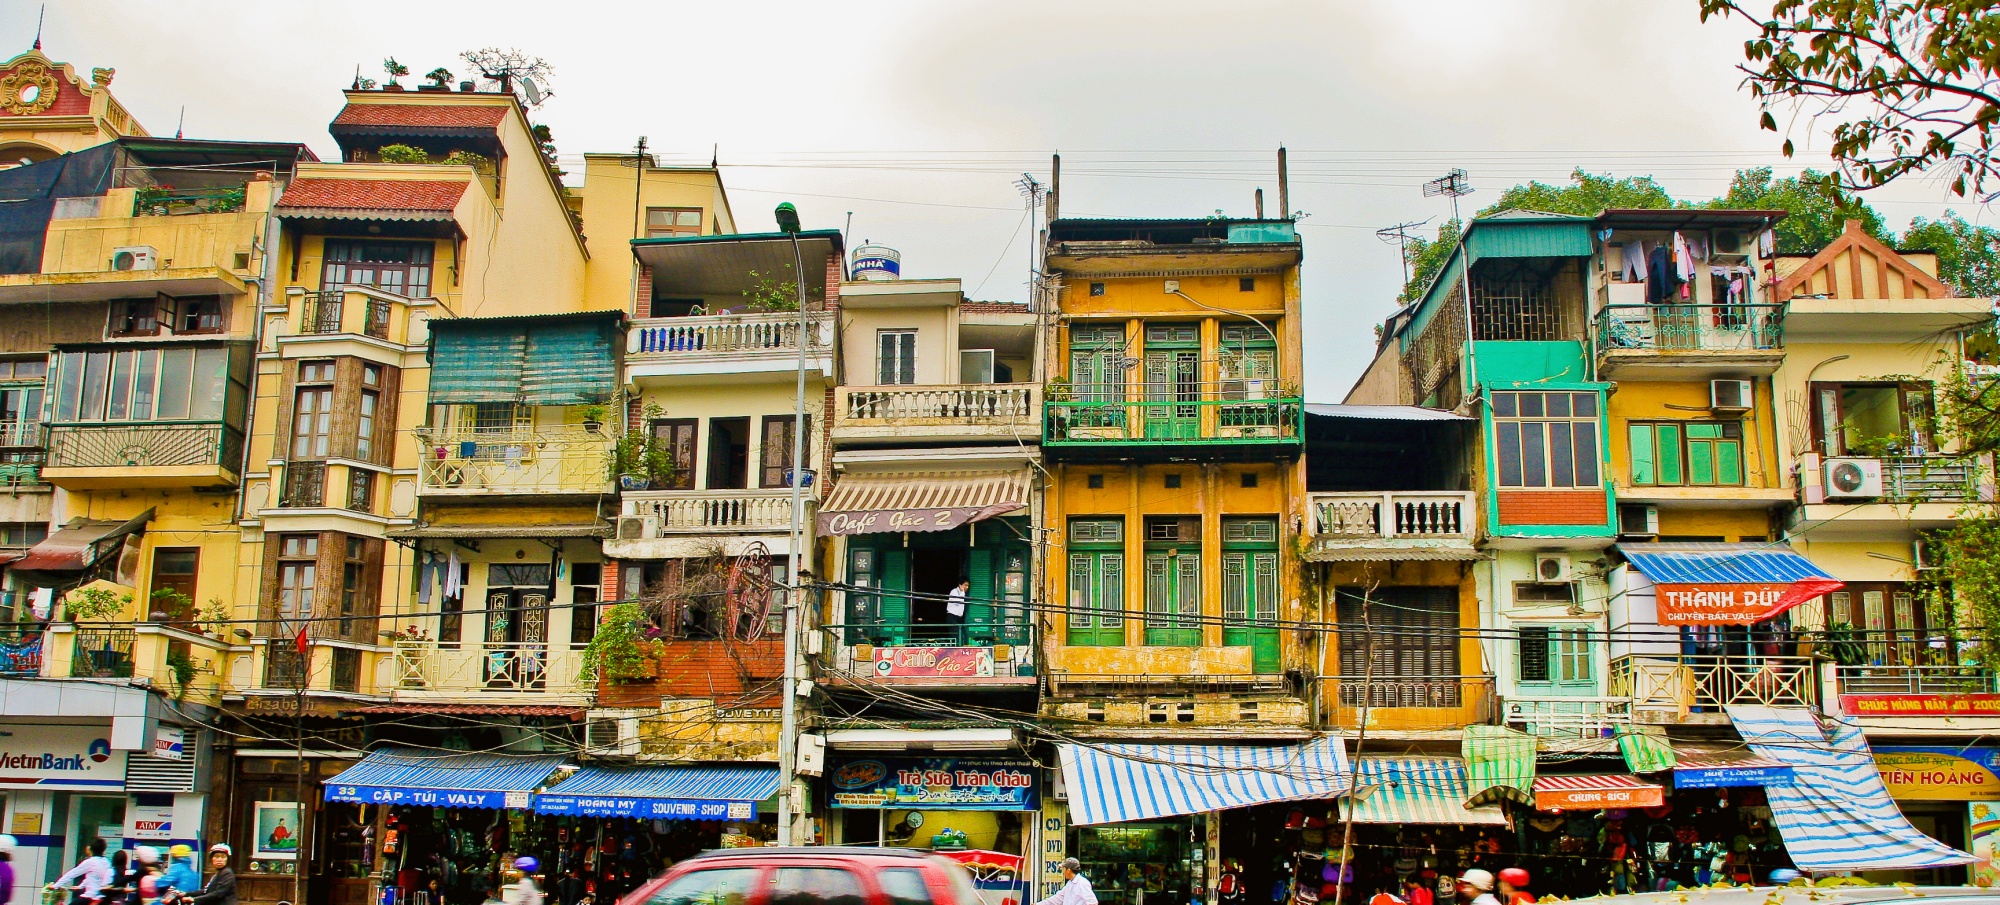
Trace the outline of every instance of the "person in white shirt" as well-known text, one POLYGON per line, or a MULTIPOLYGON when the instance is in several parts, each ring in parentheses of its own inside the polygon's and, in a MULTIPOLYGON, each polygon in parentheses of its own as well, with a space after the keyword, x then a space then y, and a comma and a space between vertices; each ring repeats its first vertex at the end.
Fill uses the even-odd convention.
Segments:
MULTIPOLYGON (((956 628, 964 626, 967 609, 967 597, 970 585, 969 579, 963 577, 948 593, 946 604, 946 611, 949 623, 956 628)), ((961 637, 954 639, 955 643, 965 643, 967 639, 961 637)))
POLYGON ((102 838, 92 838, 86 848, 88 856, 49 886, 53 888, 69 887, 75 882, 76 894, 71 902, 97 902, 103 898, 102 888, 110 885, 115 879, 111 864, 104 856, 106 844, 102 838))
POLYGON ((1065 858, 1061 865, 1061 871, 1065 879, 1065 885, 1055 894, 1035 904, 1037 905, 1098 905, 1098 900, 1088 880, 1080 874, 1080 863, 1075 857, 1065 858))

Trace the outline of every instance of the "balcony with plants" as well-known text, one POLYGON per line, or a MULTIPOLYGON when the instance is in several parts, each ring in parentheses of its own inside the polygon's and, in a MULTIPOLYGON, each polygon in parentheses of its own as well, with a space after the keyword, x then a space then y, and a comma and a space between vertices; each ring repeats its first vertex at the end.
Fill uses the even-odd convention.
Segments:
POLYGON ((1288 384, 1268 386, 1256 381, 1224 381, 1209 386, 1192 382, 1165 384, 1101 384, 1073 387, 1066 381, 1057 381, 1046 387, 1043 443, 1046 449, 1083 453, 1093 450, 1114 453, 1185 446, 1239 447, 1267 452, 1295 451, 1304 445, 1303 402, 1298 386, 1288 384))
POLYGON ((616 444, 600 430, 563 425, 553 418, 512 426, 458 428, 427 426, 414 430, 422 459, 419 470, 419 493, 440 497, 604 495, 613 491, 612 456, 616 444))
POLYGON ((218 599, 199 606, 188 596, 172 589, 156 589, 143 609, 136 604, 137 590, 100 580, 71 591, 63 598, 58 620, 47 624, 37 649, 27 649, 25 637, 10 664, 19 669, 30 659, 40 659, 40 676, 121 681, 153 688, 173 698, 217 706, 226 688, 222 666, 230 645, 222 636, 228 625, 227 609, 218 599))
POLYGON ((167 346, 95 345, 61 348, 56 353, 48 384, 52 416, 47 425, 47 447, 41 477, 64 489, 96 489, 229 486, 236 484, 243 456, 243 424, 248 410, 249 345, 218 342, 167 346))
MULTIPOLYGON (((373 285, 344 285, 320 290, 310 290, 296 286, 287 289, 284 318, 291 328, 280 345, 289 345, 302 341, 326 341, 338 338, 367 338, 399 345, 421 344, 426 339, 420 318, 413 320, 412 312, 426 311, 433 317, 449 317, 450 313, 434 298, 411 298, 373 285)), ((301 354, 323 354, 301 349, 301 354)))

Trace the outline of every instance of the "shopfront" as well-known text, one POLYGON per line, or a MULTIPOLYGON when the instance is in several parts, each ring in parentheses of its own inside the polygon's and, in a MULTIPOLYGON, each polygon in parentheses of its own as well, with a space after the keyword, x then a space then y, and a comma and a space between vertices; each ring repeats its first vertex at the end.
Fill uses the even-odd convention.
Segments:
POLYGON ((1030 762, 993 755, 943 756, 851 754, 834 760, 825 776, 832 840, 837 844, 870 844, 932 850, 969 865, 984 896, 994 905, 1009 898, 1019 902, 1034 898, 1024 884, 1033 879, 1023 866, 1035 852, 1041 807, 1040 770, 1030 762))
POLYGON ((554 862, 544 862, 545 890, 554 902, 574 905, 576 897, 589 892, 597 902, 612 902, 672 864, 706 850, 766 845, 776 838, 775 798, 779 785, 776 767, 748 764, 626 767, 586 766, 534 796, 534 818, 545 827, 555 827, 559 852, 554 862))
MULTIPOLYGON (((2000 748, 1948 744, 1923 746, 1881 746, 1873 749, 1875 763, 1890 797, 1913 826, 1935 841, 1982 856, 1975 844, 1988 848, 1975 870, 1990 872, 1996 831, 1995 818, 2000 815, 2000 748)), ((1966 868, 1952 867, 1924 871, 1910 883, 1952 885, 1966 883, 1970 878, 1966 868)), ((1995 878, 1988 872, 1989 887, 1995 878)))

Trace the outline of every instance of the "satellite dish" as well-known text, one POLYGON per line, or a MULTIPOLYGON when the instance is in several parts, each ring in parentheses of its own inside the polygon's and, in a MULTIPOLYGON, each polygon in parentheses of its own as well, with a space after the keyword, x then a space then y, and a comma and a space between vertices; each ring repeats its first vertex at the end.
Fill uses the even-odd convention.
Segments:
POLYGON ((536 106, 543 102, 544 96, 541 90, 531 78, 522 77, 521 82, 525 99, 529 106, 536 106))

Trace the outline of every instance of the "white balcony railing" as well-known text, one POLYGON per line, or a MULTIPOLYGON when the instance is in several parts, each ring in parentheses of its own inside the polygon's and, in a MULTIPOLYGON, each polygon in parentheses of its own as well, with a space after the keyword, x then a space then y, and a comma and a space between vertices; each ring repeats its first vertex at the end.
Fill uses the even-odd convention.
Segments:
POLYGON ((1631 724, 1631 697, 1508 696, 1502 699, 1504 724, 1535 736, 1547 738, 1581 739, 1614 737, 1619 727, 1631 724))
POLYGON ((1837 692, 1843 694, 1865 694, 1944 695, 2000 693, 2000 674, 1986 668, 1957 666, 1873 665, 1836 666, 1837 692))
POLYGON ((1471 539, 1476 523, 1473 494, 1466 492, 1399 491, 1376 493, 1316 493, 1310 495, 1310 507, 1315 515, 1315 534, 1332 537, 1377 538, 1471 539))
POLYGON ((1750 657, 1699 655, 1624 656, 1613 660, 1607 690, 1610 695, 1630 698, 1635 713, 1645 711, 1686 716, 1693 712, 1720 713, 1722 707, 1735 703, 1774 706, 1817 706, 1818 688, 1812 659, 1801 657, 1750 657))
POLYGON ((544 432, 497 431, 438 431, 420 428, 416 432, 421 452, 420 492, 434 494, 555 494, 606 493, 610 491, 609 460, 612 442, 603 435, 585 430, 544 432))
POLYGON ((579 684, 583 653, 560 643, 492 642, 465 642, 454 648, 435 641, 398 640, 395 647, 393 693, 397 698, 431 696, 477 697, 512 694, 528 694, 586 698, 593 689, 579 684))
POLYGON ((38 447, 43 446, 41 425, 38 421, 10 421, 0 423, 0 447, 38 447))
POLYGON ((858 425, 892 425, 898 422, 984 424, 1027 424, 1031 430, 1039 429, 1038 408, 1039 386, 1034 384, 986 384, 982 385, 841 387, 837 392, 836 409, 840 420, 858 425))
POLYGON ((785 532, 791 527, 791 499, 789 489, 680 490, 627 492, 622 495, 623 516, 657 521, 655 537, 722 532, 785 532))
MULTIPOLYGON (((694 359, 797 352, 800 332, 799 314, 795 312, 764 313, 639 319, 634 321, 628 333, 628 355, 656 359, 694 359)), ((808 315, 807 341, 813 350, 827 350, 832 346, 831 321, 824 313, 808 315)))

